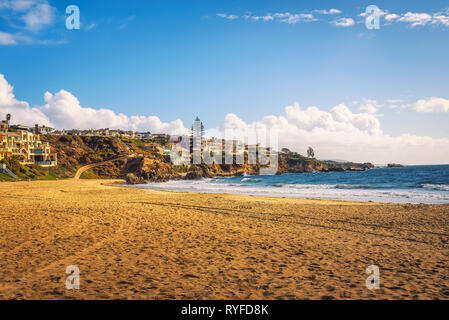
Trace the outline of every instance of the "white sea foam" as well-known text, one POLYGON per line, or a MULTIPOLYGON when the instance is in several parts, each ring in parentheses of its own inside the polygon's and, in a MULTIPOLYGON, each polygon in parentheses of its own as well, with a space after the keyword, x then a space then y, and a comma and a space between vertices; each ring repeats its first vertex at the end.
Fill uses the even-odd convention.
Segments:
POLYGON ((449 185, 437 184, 424 184, 423 183, 422 188, 426 189, 442 191, 449 191, 449 185))
POLYGON ((408 203, 426 203, 430 204, 445 203, 449 203, 449 197, 448 186, 444 185, 424 185, 419 189, 371 189, 338 187, 338 185, 321 184, 319 185, 285 184, 279 183, 273 186, 251 185, 253 184, 243 181, 234 183, 224 182, 219 182, 215 179, 199 179, 201 180, 176 181, 172 181, 161 183, 150 183, 136 186, 134 187, 156 190, 165 190, 181 192, 212 193, 219 193, 240 194, 278 197, 301 198, 328 199, 385 202, 408 203))

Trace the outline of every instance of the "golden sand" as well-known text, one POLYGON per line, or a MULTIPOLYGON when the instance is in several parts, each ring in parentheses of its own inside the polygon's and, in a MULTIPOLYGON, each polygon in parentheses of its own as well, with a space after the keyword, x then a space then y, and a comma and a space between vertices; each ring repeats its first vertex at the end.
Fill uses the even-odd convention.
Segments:
POLYGON ((386 298, 409 299, 449 299, 449 205, 408 205, 269 198, 232 195, 193 194, 143 190, 119 186, 118 181, 80 181, 21 182, 0 184, 0 299, 315 299, 382 299, 386 298), (366 268, 371 265, 379 265, 381 289, 372 291, 365 288, 366 268), (77 265, 81 273, 80 290, 66 290, 66 267, 70 265, 77 265))

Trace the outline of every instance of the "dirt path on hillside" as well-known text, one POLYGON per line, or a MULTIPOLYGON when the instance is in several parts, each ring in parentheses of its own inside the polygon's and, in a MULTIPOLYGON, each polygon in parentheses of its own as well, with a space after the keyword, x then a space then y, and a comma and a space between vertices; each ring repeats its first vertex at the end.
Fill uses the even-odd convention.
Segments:
POLYGON ((90 169, 110 163, 115 161, 128 159, 128 158, 136 156, 133 154, 130 155, 122 156, 114 159, 101 162, 88 165, 82 167, 78 169, 74 178, 75 180, 79 180, 82 174, 90 169))

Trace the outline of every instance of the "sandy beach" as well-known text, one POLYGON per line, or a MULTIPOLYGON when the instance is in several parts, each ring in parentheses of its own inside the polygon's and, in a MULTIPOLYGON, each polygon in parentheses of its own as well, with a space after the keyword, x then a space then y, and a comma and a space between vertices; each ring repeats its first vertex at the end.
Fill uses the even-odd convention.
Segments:
POLYGON ((191 194, 137 189, 120 186, 121 181, 102 180, 59 181, 0 183, 0 299, 449 299, 449 205, 386 204, 274 198, 235 195, 191 194), (77 265, 81 273, 80 290, 66 290, 66 267, 70 265, 77 265), (380 269, 380 289, 371 291, 365 287, 366 267, 376 264, 380 269))

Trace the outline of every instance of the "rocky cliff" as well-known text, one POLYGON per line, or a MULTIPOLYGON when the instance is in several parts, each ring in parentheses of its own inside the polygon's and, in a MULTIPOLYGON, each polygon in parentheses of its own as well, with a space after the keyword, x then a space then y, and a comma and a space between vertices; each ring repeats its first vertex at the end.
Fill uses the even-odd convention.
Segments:
MULTIPOLYGON (((161 159, 145 157, 137 157, 128 161, 123 170, 124 176, 128 184, 140 184, 149 181, 163 181, 181 179, 194 179, 221 176, 230 176, 257 175, 260 169, 260 165, 220 165, 216 164, 210 165, 191 165, 175 166, 165 159, 161 159)), ((363 171, 375 167, 369 163, 341 163, 330 161, 321 161, 314 159, 309 159, 296 154, 291 155, 283 155, 279 157, 278 174, 289 173, 299 173, 319 171, 323 172, 340 171, 363 171)))
MULTIPOLYGON (((51 147, 58 155, 58 166, 51 168, 43 168, 36 165, 29 166, 21 165, 13 159, 8 160, 7 164, 20 178, 41 179, 48 179, 69 178, 73 177, 78 169, 83 166, 117 158, 124 155, 137 155, 126 160, 119 160, 91 169, 83 174, 82 178, 105 178, 123 178, 130 184, 144 183, 148 181, 165 181, 175 179, 196 179, 204 177, 243 175, 258 175, 260 165, 188 165, 176 166, 171 163, 169 157, 162 155, 162 149, 167 141, 147 140, 134 140, 94 136, 88 137, 68 136, 43 136, 41 140, 50 142, 51 147)), ((325 172, 336 171, 366 170, 372 168, 372 164, 344 163, 329 161, 321 161, 304 157, 296 153, 280 155, 278 173, 297 173, 319 171, 325 172)))
POLYGON ((259 165, 220 165, 216 164, 210 165, 191 165, 175 166, 168 161, 155 158, 143 157, 136 157, 128 161, 124 168, 124 176, 128 184, 135 184, 144 183, 148 181, 163 181, 185 179, 189 179, 189 180, 209 177, 224 176, 242 176, 245 174, 256 175, 259 171, 259 165))

